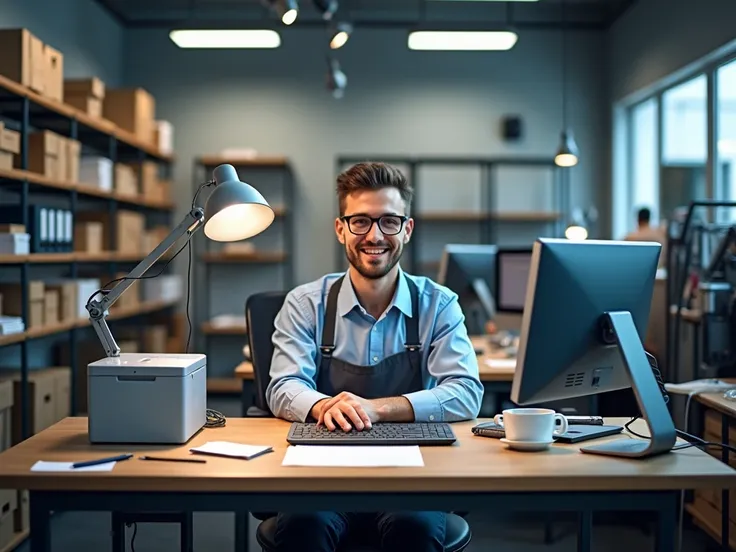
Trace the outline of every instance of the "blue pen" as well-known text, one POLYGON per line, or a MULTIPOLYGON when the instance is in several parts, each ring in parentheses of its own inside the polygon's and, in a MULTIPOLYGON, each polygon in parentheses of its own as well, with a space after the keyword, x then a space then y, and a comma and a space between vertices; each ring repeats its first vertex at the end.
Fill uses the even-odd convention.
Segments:
POLYGON ((72 468, 78 468, 91 466, 120 461, 126 460, 132 458, 133 454, 128 453, 117 456, 94 460, 79 462, 72 464, 72 468))

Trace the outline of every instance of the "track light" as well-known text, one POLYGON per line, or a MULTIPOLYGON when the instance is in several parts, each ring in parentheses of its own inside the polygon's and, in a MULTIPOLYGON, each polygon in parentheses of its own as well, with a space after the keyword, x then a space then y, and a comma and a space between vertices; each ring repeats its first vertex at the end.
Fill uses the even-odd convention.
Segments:
POLYGON ((331 20, 333 16, 336 12, 338 8, 338 0, 313 0, 315 6, 318 11, 320 11, 324 20, 327 21, 331 20))
POLYGON ((578 162, 578 156, 579 154, 577 145, 571 131, 563 131, 561 134, 560 144, 555 159, 555 164, 561 167, 574 167, 578 162))
POLYGON ((291 25, 296 21, 298 14, 298 7, 297 0, 262 0, 262 3, 274 10, 285 25, 291 25))
POLYGON ((341 22, 336 25, 333 31, 333 33, 329 44, 331 49, 338 49, 345 45, 349 38, 352 31, 352 25, 345 22, 341 22))
POLYGON ((338 60, 328 57, 327 60, 328 64, 327 83, 327 87, 331 92, 334 98, 339 99, 343 97, 347 82, 347 77, 340 67, 338 60))

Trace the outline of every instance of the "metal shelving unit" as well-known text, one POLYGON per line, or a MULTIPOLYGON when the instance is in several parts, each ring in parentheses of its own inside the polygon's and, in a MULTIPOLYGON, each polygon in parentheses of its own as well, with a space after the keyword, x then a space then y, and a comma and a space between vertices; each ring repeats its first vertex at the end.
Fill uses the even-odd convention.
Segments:
POLYGON ((282 241, 278 248, 257 246, 254 251, 229 251, 206 239, 195 240, 196 267, 195 278, 197 292, 194 296, 194 313, 192 324, 195 329, 193 341, 197 350, 208 355, 208 392, 215 394, 236 394, 242 392, 242 382, 234 377, 235 358, 243 359, 240 350, 247 341, 244 314, 244 306, 248 294, 262 289, 249 289, 244 296, 237 295, 232 299, 238 303, 232 307, 233 314, 243 315, 243 325, 212 324, 212 283, 214 279, 235 266, 247 265, 244 281, 255 271, 275 266, 281 267, 282 274, 281 283, 268 280, 268 291, 278 288, 291 289, 295 284, 295 250, 293 212, 295 186, 292 168, 285 157, 259 157, 251 159, 234 159, 213 155, 196 159, 194 169, 193 192, 204 182, 211 178, 212 170, 222 164, 229 164, 234 166, 242 180, 251 184, 264 196, 276 213, 276 218, 270 228, 261 235, 251 239, 254 244, 264 239, 263 235, 268 234, 273 239, 282 241), (215 339, 219 344, 225 342, 225 349, 211 346, 215 339), (270 180, 274 178, 280 181, 280 190, 270 180), (229 352, 233 358, 232 363, 226 359, 229 352), (235 344, 239 350, 231 350, 235 344))
MULTIPOLYGON (((380 161, 407 168, 405 175, 414 188, 414 197, 412 215, 416 222, 415 232, 406 252, 406 270, 413 273, 436 277, 440 258, 427 262, 422 260, 420 253, 421 244, 426 240, 425 233, 430 226, 439 224, 459 226, 477 234, 477 243, 486 243, 506 245, 499 236, 499 231, 505 225, 522 225, 526 227, 533 225, 542 229, 545 236, 560 236, 564 234, 566 219, 570 211, 569 198, 569 173, 557 167, 552 158, 524 158, 441 156, 346 155, 336 158, 336 174, 353 164, 369 159, 380 161), (481 208, 477 210, 423 210, 418 207, 423 196, 427 192, 423 187, 420 176, 421 169, 448 167, 479 170, 480 178, 478 204, 481 208), (519 167, 549 169, 553 174, 552 208, 544 211, 513 211, 500 209, 496 201, 496 192, 499 186, 498 169, 519 167)), ((337 242, 337 271, 344 271, 347 267, 343 246, 337 242)))
MULTIPOLYGON (((107 156, 114 162, 120 161, 137 162, 153 159, 169 173, 173 159, 107 120, 94 118, 70 106, 42 96, 19 84, 0 76, 0 117, 8 128, 19 131, 21 140, 20 165, 18 169, 0 170, 0 193, 4 199, 12 196, 22 213, 22 223, 28 227, 28 207, 42 196, 58 204, 64 204, 73 214, 80 213, 82 201, 92 206, 91 210, 108 211, 110 218, 109 247, 115 242, 115 215, 119 205, 145 213, 148 219, 153 216, 167 221, 174 207, 171 203, 139 197, 120 197, 114 192, 87 187, 80 183, 60 181, 28 171, 29 135, 33 130, 49 130, 81 142, 83 151, 94 150, 96 154, 107 156)), ((89 274, 115 274, 119 269, 128 270, 144 257, 110 251, 99 254, 71 253, 35 253, 27 255, 0 255, 0 271, 21 283, 22 317, 26 324, 26 332, 0 336, 0 348, 19 347, 22 414, 22 434, 24 439, 31 436, 29 416, 29 350, 34 340, 49 336, 67 334, 69 343, 70 391, 70 408, 72 415, 77 414, 77 348, 79 335, 90 323, 84 318, 28 329, 28 288, 32 272, 38 272, 41 267, 53 267, 64 272, 66 278, 73 279, 89 274)), ((174 305, 164 302, 140 303, 137 308, 120 308, 110 314, 109 320, 122 320, 162 311, 174 305)))

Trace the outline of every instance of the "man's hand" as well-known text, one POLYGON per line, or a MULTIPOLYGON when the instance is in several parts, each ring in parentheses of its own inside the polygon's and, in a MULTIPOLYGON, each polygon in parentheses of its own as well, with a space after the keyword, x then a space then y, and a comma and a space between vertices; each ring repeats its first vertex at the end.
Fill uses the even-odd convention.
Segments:
POLYGON ((370 429, 373 423, 378 421, 379 417, 378 410, 372 401, 348 392, 343 392, 329 399, 324 399, 315 405, 319 411, 318 421, 318 425, 324 424, 331 432, 338 426, 347 432, 354 428, 358 430, 370 429))

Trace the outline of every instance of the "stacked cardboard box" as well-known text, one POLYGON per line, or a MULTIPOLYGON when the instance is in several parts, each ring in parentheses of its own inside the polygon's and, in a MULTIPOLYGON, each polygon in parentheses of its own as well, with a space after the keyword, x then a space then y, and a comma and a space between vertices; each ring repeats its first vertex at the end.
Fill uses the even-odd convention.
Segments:
POLYGON ((129 131, 146 144, 154 144, 155 114, 155 100, 153 96, 141 87, 132 89, 111 89, 106 91, 103 103, 103 115, 122 129, 129 131))
POLYGON ((135 170, 140 176, 140 193, 145 199, 164 202, 170 200, 170 193, 171 185, 170 181, 159 178, 159 167, 155 162, 149 161, 145 161, 134 166, 135 170))
POLYGON ((85 79, 72 79, 64 81, 64 102, 84 112, 91 117, 96 118, 101 118, 103 114, 103 103, 105 95, 105 85, 103 81, 96 77, 85 79))
POLYGON ((111 219, 109 213, 103 212, 83 212, 77 213, 76 224, 87 222, 101 222, 103 231, 103 239, 106 250, 110 250, 120 253, 136 255, 143 254, 143 245, 145 225, 145 216, 141 213, 123 209, 119 209, 116 214, 116 224, 115 241, 111 241, 111 219))
POLYGON ((135 168, 129 165, 121 163, 115 163, 115 173, 114 188, 117 193, 124 196, 135 197, 139 195, 138 177, 135 168))
POLYGON ((20 154, 20 133, 4 127, 4 123, 0 120, 0 169, 7 170, 13 169, 15 156, 20 154))
MULTIPOLYGON (((50 292, 55 293, 57 297, 56 302, 57 304, 55 313, 50 316, 54 316, 61 323, 74 321, 79 318, 77 311, 78 293, 78 286, 76 280, 55 280, 45 282, 46 293, 50 292)), ((44 312, 48 312, 50 308, 47 302, 44 312)), ((84 301, 89 297, 83 297, 84 301)))
MULTIPOLYGON (((29 300, 27 328, 34 328, 69 322, 76 320, 81 316, 77 308, 78 298, 80 294, 77 281, 73 280, 58 280, 47 282, 35 280, 29 282, 28 293, 29 300)), ((7 316, 22 316, 22 300, 20 284, 10 283, 1 283, 0 290, 3 298, 2 313, 7 316)), ((84 297, 85 304, 89 294, 84 297)))
MULTIPOLYGON (((29 282, 28 289, 28 318, 26 322, 26 328, 35 328, 44 326, 45 300, 45 285, 43 281, 34 280, 29 282)), ((12 283, 2 283, 0 286, 0 292, 3 297, 3 314, 10 316, 22 316, 22 301, 21 288, 20 284, 12 283)))
MULTIPOLYGON (((77 141, 47 130, 29 134, 29 141, 28 170, 59 181, 76 183, 79 179, 81 144, 77 141)), ((19 155, 14 157, 14 164, 16 168, 21 168, 19 155)))
POLYGON ((25 255, 30 253, 30 236, 26 231, 26 227, 21 224, 0 224, 0 254, 5 255, 25 255))
POLYGON ((4 53, 0 59, 0 74, 31 89, 35 92, 58 101, 63 101, 63 72, 64 62, 62 53, 43 42, 27 29, 0 29, 0 52, 4 53))
POLYGON ((98 221, 80 221, 75 224, 74 229, 74 251, 95 254, 99 254, 105 250, 104 243, 104 232, 103 223, 98 221))

